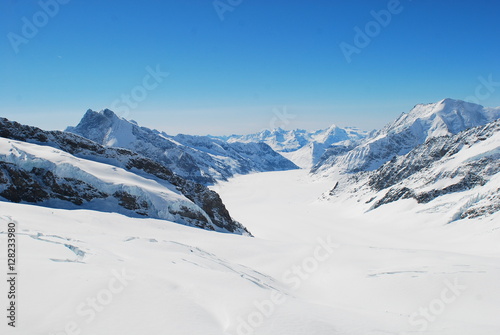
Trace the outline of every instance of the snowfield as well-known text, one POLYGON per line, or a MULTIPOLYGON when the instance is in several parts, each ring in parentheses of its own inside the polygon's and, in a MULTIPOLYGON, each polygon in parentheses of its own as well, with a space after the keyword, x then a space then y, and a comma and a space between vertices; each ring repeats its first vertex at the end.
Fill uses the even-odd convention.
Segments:
MULTIPOLYGON (((259 173, 237 177, 212 187, 221 197, 234 218, 248 228, 256 237, 217 233, 160 220, 132 218, 117 214, 82 210, 67 210, 0 202, 0 265, 6 269, 6 223, 13 220, 18 224, 18 262, 19 272, 18 328, 9 328, 4 315, 0 328, 0 334, 60 335, 64 334, 115 335, 155 334, 218 335, 264 334, 275 335, 370 335, 397 334, 496 335, 500 333, 498 313, 500 309, 500 211, 487 217, 449 222, 441 210, 430 210, 438 203, 419 204, 413 199, 400 200, 367 212, 352 199, 340 198, 334 201, 321 200, 323 194, 333 187, 333 179, 312 179, 305 170, 259 173)), ((2 301, 6 303, 7 282, 2 280, 0 286, 2 301)), ((457 197, 461 194, 451 194, 442 197, 457 197)))

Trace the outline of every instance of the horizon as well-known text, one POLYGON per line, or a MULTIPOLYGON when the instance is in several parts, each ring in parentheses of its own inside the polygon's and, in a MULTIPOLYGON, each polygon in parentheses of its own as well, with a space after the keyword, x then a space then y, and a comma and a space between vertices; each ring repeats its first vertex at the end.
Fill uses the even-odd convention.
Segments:
POLYGON ((0 4, 1 29, 4 36, 0 45, 0 62, 2 69, 0 116, 45 129, 63 129, 77 124, 87 109, 98 110, 108 109, 143 126, 175 134, 227 136, 233 134, 249 134, 271 128, 318 130, 335 124, 341 127, 355 127, 367 131, 378 129, 418 104, 436 102, 446 97, 478 103, 486 107, 500 107, 500 64, 496 61, 500 46, 495 42, 500 32, 496 17, 500 4, 487 0, 482 7, 473 2, 392 0, 332 3, 328 1, 287 3, 233 1, 231 5, 222 0, 208 3, 198 0, 191 4, 150 1, 145 4, 129 1, 101 3, 96 1, 43 0, 31 3, 12 1, 0 4))
MULTIPOLYGON (((88 109, 86 113, 90 111, 100 113, 106 110, 109 110, 119 118, 136 125, 140 127, 145 127, 156 131, 165 133, 170 136, 183 135, 204 136, 220 138, 224 138, 234 136, 240 136, 251 135, 267 131, 271 132, 281 130, 288 132, 289 131, 304 131, 310 133, 317 131, 322 131, 333 127, 337 127, 343 129, 354 129, 368 134, 373 131, 377 131, 388 125, 389 123, 394 122, 397 118, 392 119, 379 128, 366 129, 353 125, 341 125, 334 123, 318 128, 311 129, 305 128, 291 128, 287 126, 288 122, 284 125, 279 125, 275 127, 263 128, 257 131, 250 133, 234 133, 212 134, 171 133, 169 133, 164 130, 142 124, 133 119, 127 118, 124 116, 119 115, 114 111, 108 108, 106 108, 99 110, 88 109)), ((463 101, 461 102, 471 103, 463 100, 450 98, 445 98, 435 102, 421 103, 417 104, 410 110, 399 113, 397 117, 410 112, 415 107, 419 105, 435 104, 446 100, 463 101)), ((274 119, 282 122, 286 120, 278 115, 274 119)), ((81 120, 77 124, 68 126, 69 127, 75 127, 81 120)), ((494 106, 484 106, 482 107, 490 108, 494 106)), ((493 108, 500 108, 499 106, 493 108)), ((272 125, 274 121, 269 124, 272 125)), ((65 131, 66 128, 61 130, 65 131)))
MULTIPOLYGON (((110 110, 118 117, 128 122, 133 123, 141 127, 145 127, 156 131, 163 132, 171 136, 182 135, 204 136, 221 137, 241 136, 250 135, 267 131, 271 132, 276 130, 291 131, 305 131, 310 133, 317 131, 325 130, 333 126, 344 129, 353 129, 368 133, 382 129, 383 127, 392 122, 398 117, 411 111, 411 109, 400 113, 394 118, 385 123, 381 126, 377 128, 366 129, 355 125, 343 125, 335 123, 326 124, 317 128, 302 128, 298 127, 292 128, 288 126, 288 123, 274 127, 262 128, 253 132, 241 133, 223 133, 219 134, 201 133, 196 134, 179 132, 170 133, 160 128, 154 126, 142 124, 139 122, 131 118, 127 118, 126 115, 119 115, 114 111, 108 108, 104 108, 99 110, 94 110, 89 108, 86 111, 74 125, 67 125, 61 128, 56 129, 50 128, 44 128, 35 124, 22 122, 20 120, 7 117, 6 118, 12 121, 18 122, 25 125, 38 127, 44 130, 55 130, 66 131, 67 128, 72 127, 76 127, 87 111, 102 112, 105 110, 110 110)), ((448 99, 469 102, 464 100, 449 98, 445 98, 438 101, 433 102, 419 103, 414 105, 413 108, 419 105, 424 105, 436 103, 448 99)), ((276 116, 271 120, 270 125, 274 124, 273 119, 283 122, 283 118, 280 119, 280 115, 276 116)), ((482 106, 488 108, 500 108, 500 106, 482 106)), ((0 117, 6 117, 4 115, 0 115, 0 117)))

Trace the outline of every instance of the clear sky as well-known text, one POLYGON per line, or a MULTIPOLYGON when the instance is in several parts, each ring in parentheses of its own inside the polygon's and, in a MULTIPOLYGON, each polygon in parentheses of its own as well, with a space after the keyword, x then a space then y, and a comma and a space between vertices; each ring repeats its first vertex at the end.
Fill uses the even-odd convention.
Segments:
POLYGON ((475 99, 485 106, 500 106, 500 1, 420 0, 363 1, 347 0, 163 0, 3 0, 0 5, 0 116, 48 129, 63 129, 68 125, 76 125, 87 109, 114 108, 118 113, 141 124, 171 133, 214 134, 248 133, 271 127, 319 129, 334 123, 343 126, 357 126, 367 130, 378 128, 419 103, 437 101, 444 98, 475 99), (379 24, 371 11, 379 13, 379 24))

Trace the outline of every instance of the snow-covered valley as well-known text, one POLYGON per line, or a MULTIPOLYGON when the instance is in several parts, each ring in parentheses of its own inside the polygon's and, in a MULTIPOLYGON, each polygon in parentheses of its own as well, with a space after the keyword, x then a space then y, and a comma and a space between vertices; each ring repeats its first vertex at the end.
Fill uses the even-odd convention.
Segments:
MULTIPOLYGON (((67 210, 0 202, 1 232, 5 234, 7 221, 14 220, 18 223, 19 281, 19 324, 14 332, 2 323, 2 334, 274 334, 298 335, 307 334, 451 334, 499 334, 500 328, 497 313, 500 307, 500 245, 500 214, 448 223, 442 212, 425 210, 429 204, 419 204, 413 199, 404 199, 365 213, 352 197, 332 201, 320 200, 322 195, 331 188, 333 180, 312 178, 305 169, 288 171, 259 173, 236 177, 211 187, 219 193, 234 219, 244 224, 255 237, 213 232, 161 220, 126 217, 118 214, 81 210, 67 210)), ((7 292, 7 282, 1 281, 0 292, 7 292)), ((5 264, 5 251, 0 256, 0 264, 5 264)), ((4 250, 5 238, 0 238, 4 250)))

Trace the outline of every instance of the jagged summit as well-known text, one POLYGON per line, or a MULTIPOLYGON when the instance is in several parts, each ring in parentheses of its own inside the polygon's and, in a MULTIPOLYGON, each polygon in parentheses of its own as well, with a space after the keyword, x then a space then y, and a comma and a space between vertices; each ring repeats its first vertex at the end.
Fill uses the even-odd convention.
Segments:
POLYGON ((277 128, 274 128, 269 132, 274 133, 282 133, 286 132, 286 130, 280 127, 275 127, 277 128))
POLYGON ((89 122, 89 120, 91 120, 95 122, 107 122, 111 121, 115 122, 124 121, 129 122, 122 118, 117 115, 111 110, 107 108, 106 108, 99 111, 95 111, 91 109, 88 109, 85 113, 83 117, 80 122, 80 124, 84 124, 89 122))
POLYGON ((109 109, 104 109, 98 112, 89 109, 76 127, 67 127, 66 131, 78 134, 106 146, 112 147, 110 146, 129 148, 134 138, 134 127, 137 125, 121 117, 117 116, 114 112, 109 109))

